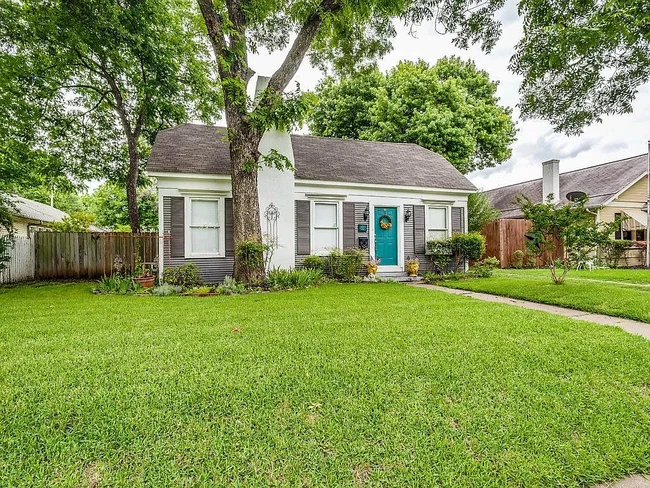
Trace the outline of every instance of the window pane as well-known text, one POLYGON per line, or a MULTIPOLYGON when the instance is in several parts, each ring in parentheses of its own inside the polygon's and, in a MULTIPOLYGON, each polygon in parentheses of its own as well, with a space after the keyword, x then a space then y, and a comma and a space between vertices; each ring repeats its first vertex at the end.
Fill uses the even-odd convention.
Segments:
POLYGON ((337 208, 338 208, 337 204, 326 204, 316 203, 315 208, 314 227, 337 227, 337 208))
POLYGON ((329 248, 338 248, 338 233, 337 229, 314 229, 314 246, 315 251, 322 252, 326 251, 329 248))
POLYGON ((430 240, 438 240, 445 239, 448 237, 447 232, 446 230, 429 230, 427 235, 427 239, 430 240))
POLYGON ((202 226, 213 226, 218 225, 218 201, 192 200, 191 203, 191 225, 202 226))
POLYGON ((219 238, 219 228, 190 228, 191 236, 191 252, 198 254, 214 254, 218 252, 219 238))
POLYGON ((447 229, 447 212, 445 208, 429 208, 429 229, 447 229))

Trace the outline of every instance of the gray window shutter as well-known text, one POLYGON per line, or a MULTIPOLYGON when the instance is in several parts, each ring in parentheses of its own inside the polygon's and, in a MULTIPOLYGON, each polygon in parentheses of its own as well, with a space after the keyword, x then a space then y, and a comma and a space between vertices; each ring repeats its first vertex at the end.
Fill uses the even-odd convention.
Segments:
POLYGON ((416 254, 424 254, 426 251, 426 241, 425 218, 425 205, 414 205, 413 211, 414 227, 414 246, 416 254))
POLYGON ((344 249, 352 248, 357 247, 355 241, 355 203, 351 202, 343 202, 343 245, 344 249))
POLYGON ((465 232, 464 207, 452 207, 451 210, 452 230, 452 234, 465 232))
POLYGON ((232 198, 226 198, 225 201, 225 255, 230 257, 234 256, 234 252, 235 248, 234 243, 233 212, 232 198))
POLYGON ((309 255, 311 250, 310 245, 310 202, 305 200, 296 200, 295 204, 296 224, 296 255, 309 255))
POLYGON ((185 211, 184 207, 185 199, 182 197, 172 197, 171 200, 171 257, 185 257, 185 211))

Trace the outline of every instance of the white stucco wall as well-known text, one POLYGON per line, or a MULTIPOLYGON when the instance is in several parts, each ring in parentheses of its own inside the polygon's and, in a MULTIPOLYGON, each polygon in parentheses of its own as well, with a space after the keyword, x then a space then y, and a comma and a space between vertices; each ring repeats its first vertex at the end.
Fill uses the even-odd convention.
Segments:
MULTIPOLYGON (((267 220, 264 213, 270 205, 274 205, 279 211, 279 217, 277 221, 277 246, 273 253, 271 267, 291 268, 295 266, 295 206, 294 202, 295 180, 293 171, 280 171, 274 168, 264 167, 259 171, 258 180, 258 185, 260 208, 261 231, 267 233, 267 220)), ((288 133, 275 130, 269 130, 264 135, 259 145, 259 149, 262 155, 268 154, 272 148, 287 157, 294 166, 295 164, 290 135, 288 133)))

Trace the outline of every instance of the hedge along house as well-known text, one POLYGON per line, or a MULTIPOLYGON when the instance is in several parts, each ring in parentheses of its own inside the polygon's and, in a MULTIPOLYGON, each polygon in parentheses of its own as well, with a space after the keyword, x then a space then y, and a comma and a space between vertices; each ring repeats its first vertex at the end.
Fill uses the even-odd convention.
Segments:
MULTIPOLYGON (((559 172, 559 160, 553 159, 542 163, 542 178, 494 189, 486 192, 493 206, 501 212, 499 219, 520 219, 524 217, 516 203, 517 196, 524 195, 539 204, 552 194, 552 201, 557 204, 566 204, 572 195, 586 194, 589 198, 589 207, 593 209, 596 221, 609 222, 620 216, 625 219, 613 238, 638 242, 627 251, 624 264, 631 266, 639 266, 644 264, 644 254, 646 235, 648 178, 648 154, 636 156, 563 173, 559 172)), ((512 237, 505 235, 505 240, 512 237)))
MULTIPOLYGON (((405 262, 408 257, 419 257, 422 270, 429 264, 425 254, 427 239, 444 237, 467 229, 467 196, 477 189, 443 157, 417 145, 350 140, 296 135, 271 130, 265 134, 260 144, 260 152, 265 155, 273 148, 287 157, 294 165, 295 171, 280 171, 266 167, 260 170, 258 182, 262 231, 274 245, 271 267, 291 268, 298 266, 309 254, 326 255, 334 248, 360 247, 381 260, 379 274, 405 275, 405 262)), ((191 124, 185 124, 159 132, 148 163, 148 173, 158 179, 160 228, 164 250, 160 254, 160 268, 196 262, 206 282, 219 282, 232 273, 234 260, 229 148, 225 128, 191 124)))

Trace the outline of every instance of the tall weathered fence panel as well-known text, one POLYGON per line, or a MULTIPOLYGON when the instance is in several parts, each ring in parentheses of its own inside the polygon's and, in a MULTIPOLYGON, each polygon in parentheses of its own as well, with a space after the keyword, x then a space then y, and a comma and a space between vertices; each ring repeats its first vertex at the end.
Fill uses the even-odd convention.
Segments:
POLYGON ((0 283, 11 283, 30 280, 34 279, 35 275, 35 239, 26 237, 16 237, 12 248, 9 253, 10 258, 5 269, 0 272, 0 283))
MULTIPOLYGON (((514 263, 514 253, 517 249, 526 252, 526 246, 527 240, 526 235, 532 227, 532 223, 528 220, 524 219, 501 219, 485 225, 481 233, 486 237, 486 256, 495 257, 500 261, 502 268, 512 267, 514 263)), ((563 249, 558 246, 553 253, 554 260, 563 256, 563 249)), ((546 259, 539 258, 536 260, 537 266, 544 266, 546 259)))
POLYGON ((36 275, 37 279, 84 278, 97 278, 111 273, 121 266, 127 271, 133 270, 139 258, 144 265, 157 266, 159 233, 143 233, 139 234, 121 233, 86 233, 64 232, 37 232, 35 236, 36 275))

